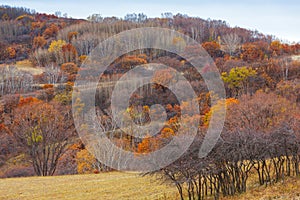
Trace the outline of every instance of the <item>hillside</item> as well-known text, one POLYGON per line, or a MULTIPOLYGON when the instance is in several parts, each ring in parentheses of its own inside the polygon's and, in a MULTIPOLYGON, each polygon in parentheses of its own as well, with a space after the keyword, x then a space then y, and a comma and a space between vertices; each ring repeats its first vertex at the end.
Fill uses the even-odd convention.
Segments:
POLYGON ((0 6, 0 179, 0 199, 184 199, 270 199, 274 198, 293 199, 299 198, 300 147, 300 43, 291 43, 280 40, 272 35, 266 35, 254 30, 231 26, 223 20, 207 19, 180 14, 165 13, 160 17, 148 17, 142 13, 129 14, 124 17, 104 17, 95 13, 86 19, 74 19, 58 14, 37 13, 31 9, 0 6), (142 177, 135 173, 122 173, 115 170, 152 172, 153 177, 142 177), (164 186, 158 179, 171 184, 164 186))

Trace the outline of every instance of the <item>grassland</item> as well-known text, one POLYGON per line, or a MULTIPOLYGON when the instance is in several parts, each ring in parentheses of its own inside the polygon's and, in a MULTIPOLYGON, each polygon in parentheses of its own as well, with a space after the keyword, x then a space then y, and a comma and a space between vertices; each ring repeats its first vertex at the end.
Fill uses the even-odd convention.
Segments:
MULTIPOLYGON (((152 177, 147 176, 143 177, 136 173, 112 172, 109 173, 82 175, 56 176, 52 177, 38 177, 18 178, 0 179, 0 199, 6 200, 19 199, 74 199, 102 199, 109 200, 138 199, 145 200, 170 199, 174 200, 179 199, 175 187, 166 185, 162 185, 152 177)), ((268 187, 254 185, 249 189, 247 193, 230 197, 223 197, 222 200, 258 200, 280 199, 293 200, 300 200, 300 178, 287 178, 284 182, 278 183, 268 187)))
POLYGON ((15 65, 19 70, 26 71, 34 75, 37 75, 43 73, 44 69, 40 67, 37 67, 33 66, 33 64, 28 60, 24 60, 22 61, 18 61, 15 65))
POLYGON ((112 172, 110 173, 84 175, 73 175, 65 176, 43 177, 13 178, 5 179, 0 179, 0 199, 6 200, 27 199, 87 199, 114 200, 121 199, 119 200, 128 199, 150 200, 165 199, 177 199, 176 188, 166 185, 162 185, 152 177, 142 177, 135 173, 130 173, 112 172))
POLYGON ((232 197, 225 197, 220 199, 223 200, 269 200, 273 199, 280 200, 300 200, 300 178, 298 177, 288 177, 290 178, 286 178, 286 180, 267 187, 265 186, 257 186, 250 188, 249 188, 248 192, 245 193, 240 195, 236 195, 232 197))
MULTIPOLYGON (((75 200, 79 199, 122 200, 130 199, 137 200, 159 200, 170 199, 174 200, 179 199, 175 187, 168 185, 162 185, 152 177, 147 176, 143 178, 136 173, 130 173, 113 172, 109 173, 84 175, 71 175, 65 176, 43 177, 12 178, 6 179, 0 179, 0 199, 6 200, 27 199, 71 199, 75 200)), ((284 182, 278 183, 268 187, 264 186, 254 186, 250 188, 247 193, 230 197, 221 197, 222 200, 266 200, 275 199, 300 200, 300 178, 287 178, 284 182)))

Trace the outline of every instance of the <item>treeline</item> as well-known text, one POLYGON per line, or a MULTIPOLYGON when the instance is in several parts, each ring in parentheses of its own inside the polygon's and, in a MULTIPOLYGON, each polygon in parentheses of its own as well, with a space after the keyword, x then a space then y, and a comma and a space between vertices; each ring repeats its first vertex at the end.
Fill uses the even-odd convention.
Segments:
POLYGON ((37 13, 33 10, 25 8, 21 8, 6 6, 0 6, 0 48, 1 46, 0 55, 0 63, 10 63, 28 58, 33 51, 34 43, 33 41, 36 36, 42 36, 45 41, 49 44, 53 38, 50 38, 56 36, 58 30, 70 24, 76 23, 81 20, 75 20, 67 18, 58 18, 58 16, 39 13, 37 13))
POLYGON ((231 28, 225 21, 217 20, 205 20, 200 18, 187 16, 180 14, 174 15, 170 13, 165 13, 159 18, 148 18, 143 14, 127 14, 124 19, 113 17, 109 17, 103 18, 98 15, 93 15, 88 18, 89 21, 64 18, 59 18, 54 15, 36 13, 25 8, 17 8, 6 6, 2 6, 0 16, 1 16, 0 23, 0 45, 2 45, 0 55, 1 61, 9 61, 20 60, 27 58, 27 54, 33 53, 38 48, 48 48, 52 40, 56 39, 61 39, 70 42, 69 33, 77 33, 77 40, 72 43, 80 55, 88 55, 93 48, 101 41, 109 37, 122 31, 140 27, 159 27, 170 28, 175 30, 179 30, 183 33, 188 35, 200 43, 211 41, 218 41, 221 36, 236 33, 241 43, 252 42, 262 40, 270 43, 273 38, 272 36, 266 36, 256 31, 250 31, 239 27, 231 28), (9 54, 8 47, 15 50, 17 54, 9 54), (40 45, 35 46, 38 39, 40 45), (24 54, 18 54, 21 50, 24 54), (65 29, 58 33, 63 27, 65 29), (41 42, 43 38, 46 42, 41 42), (75 26, 69 26, 73 24, 75 26))
POLYGON ((0 15, 2 20, 8 20, 12 19, 13 20, 22 15, 32 15, 36 14, 35 10, 23 7, 13 7, 6 5, 1 5, 0 8, 0 15))

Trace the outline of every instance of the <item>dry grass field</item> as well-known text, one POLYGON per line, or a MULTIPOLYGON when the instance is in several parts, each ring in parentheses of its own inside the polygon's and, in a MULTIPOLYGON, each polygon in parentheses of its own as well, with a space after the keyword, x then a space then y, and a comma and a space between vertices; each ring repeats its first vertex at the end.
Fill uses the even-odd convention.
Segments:
POLYGON ((43 73, 44 69, 40 67, 37 67, 33 66, 33 64, 28 60, 22 60, 24 61, 19 61, 14 65, 20 70, 26 71, 34 75, 37 75, 43 73))
POLYGON ((167 185, 162 185, 152 177, 142 177, 136 173, 130 173, 113 172, 109 173, 84 175, 73 175, 65 176, 43 177, 13 178, 5 179, 0 179, 0 200, 33 199, 87 199, 115 200, 132 199, 146 200, 169 199, 177 199, 177 193, 175 188, 167 185))
MULTIPOLYGON (((0 199, 7 200, 28 199, 85 199, 89 200, 93 199, 118 200, 125 200, 129 199, 138 200, 161 200, 170 199, 174 200, 179 199, 175 187, 167 185, 162 185, 152 177, 147 176, 143 177, 136 173, 113 172, 109 173, 84 175, 71 175, 65 176, 43 177, 12 178, 6 179, 0 179, 0 199)), ((282 183, 277 183, 269 187, 253 185, 253 187, 249 189, 247 193, 230 197, 221 197, 222 200, 268 200, 273 199, 300 200, 300 178, 288 178, 282 183)))
POLYGON ((271 186, 265 187, 267 186, 258 186, 256 185, 249 189, 246 193, 232 197, 221 198, 221 200, 274 200, 300 200, 300 178, 290 177, 283 182, 277 183, 271 186))

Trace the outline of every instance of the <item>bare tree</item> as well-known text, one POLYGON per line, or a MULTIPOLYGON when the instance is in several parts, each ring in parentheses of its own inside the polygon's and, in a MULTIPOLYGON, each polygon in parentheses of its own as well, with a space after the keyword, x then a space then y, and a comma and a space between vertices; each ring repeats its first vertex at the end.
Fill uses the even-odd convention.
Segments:
POLYGON ((23 92, 27 92, 31 90, 32 89, 33 81, 33 75, 27 72, 18 70, 15 66, 3 66, 5 67, 0 67, 0 95, 11 94, 13 94, 23 92))
POLYGON ((67 78, 64 74, 63 72, 62 74, 60 67, 58 66, 56 66, 53 64, 49 65, 47 65, 46 68, 45 73, 46 77, 45 77, 47 82, 49 83, 47 84, 55 84, 59 82, 59 81, 62 82, 66 81, 66 77, 67 78))
POLYGON ((283 80, 288 80, 289 74, 289 67, 290 69, 292 65, 292 61, 291 57, 286 56, 282 56, 282 57, 278 59, 278 63, 280 66, 282 72, 282 76, 283 80))
POLYGON ((121 169, 124 165, 126 166, 128 160, 123 155, 119 148, 126 149, 126 141, 122 139, 124 139, 125 135, 123 131, 118 128, 117 123, 114 118, 110 111, 104 111, 97 108, 97 116, 92 116, 91 112, 84 113, 88 124, 82 125, 89 128, 81 130, 81 138, 84 142, 86 144, 86 148, 98 159, 96 164, 99 171, 107 171, 112 169, 109 167, 115 167, 121 169), (119 146, 116 149, 115 146, 119 146))
POLYGON ((229 53, 230 57, 231 55, 232 57, 241 44, 241 40, 239 36, 237 34, 233 33, 229 34, 228 34, 222 37, 221 42, 221 50, 227 53, 229 53))

